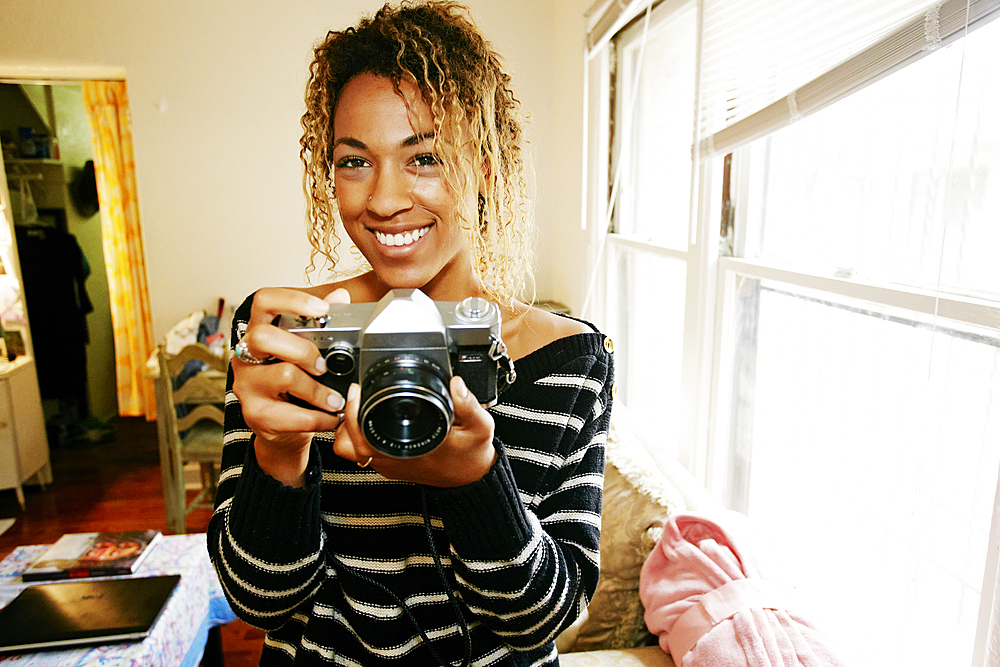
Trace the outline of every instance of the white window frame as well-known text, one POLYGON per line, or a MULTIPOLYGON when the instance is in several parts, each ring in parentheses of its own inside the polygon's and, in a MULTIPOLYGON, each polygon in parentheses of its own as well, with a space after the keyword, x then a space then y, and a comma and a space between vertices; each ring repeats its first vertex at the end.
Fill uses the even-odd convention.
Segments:
MULTIPOLYGON (((709 454, 703 444, 709 441, 713 352, 714 304, 702 296, 714 293, 718 261, 717 242, 710 229, 709 216, 698 217, 698 212, 713 209, 707 175, 711 167, 696 168, 697 156, 692 153, 692 175, 688 246, 686 250, 667 248, 636 237, 607 231, 610 220, 608 195, 614 184, 607 165, 613 139, 608 125, 612 71, 610 47, 605 45, 590 56, 587 73, 587 149, 586 184, 590 259, 590 266, 595 267, 584 314, 598 322, 606 322, 609 315, 604 307, 607 299, 594 297, 606 293, 607 263, 620 248, 634 249, 656 256, 682 261, 686 266, 686 284, 681 389, 686 401, 680 412, 686 416, 680 427, 679 439, 682 444, 676 459, 708 486, 709 454)), ((676 10, 697 0, 669 0, 658 5, 657 10, 676 10)), ((696 128, 692 126, 692 145, 696 146, 696 128)))

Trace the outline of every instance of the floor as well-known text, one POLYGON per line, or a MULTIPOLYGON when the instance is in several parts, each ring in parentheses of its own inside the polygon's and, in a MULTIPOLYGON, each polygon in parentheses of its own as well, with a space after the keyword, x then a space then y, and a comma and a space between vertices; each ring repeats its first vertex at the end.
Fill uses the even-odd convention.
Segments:
MULTIPOLYGON (((13 490, 0 490, 0 518, 14 518, 16 523, 0 536, 0 559, 19 545, 51 543, 66 532, 155 528, 166 531, 155 422, 147 422, 141 418, 118 418, 112 424, 112 437, 103 442, 78 444, 52 449, 51 456, 54 482, 43 490, 36 486, 25 486, 27 510, 22 512, 13 490)), ((221 629, 225 667, 245 667, 258 665, 264 633, 237 620, 221 629)), ((188 518, 188 532, 205 532, 210 515, 210 509, 192 511, 188 518)))

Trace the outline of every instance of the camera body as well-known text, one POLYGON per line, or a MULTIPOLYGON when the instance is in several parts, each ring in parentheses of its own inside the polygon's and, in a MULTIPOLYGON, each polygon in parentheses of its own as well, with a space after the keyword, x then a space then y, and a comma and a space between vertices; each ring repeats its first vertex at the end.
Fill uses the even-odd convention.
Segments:
POLYGON ((326 360, 328 371, 317 380, 345 396, 352 381, 361 386, 359 421, 368 443, 389 457, 408 458, 427 453, 443 441, 450 428, 453 415, 449 386, 452 375, 459 375, 480 403, 488 407, 497 401, 498 353, 503 347, 500 336, 501 316, 496 304, 475 296, 459 302, 435 302, 418 289, 392 290, 376 303, 331 304, 327 315, 316 319, 282 314, 277 326, 313 341, 326 360))

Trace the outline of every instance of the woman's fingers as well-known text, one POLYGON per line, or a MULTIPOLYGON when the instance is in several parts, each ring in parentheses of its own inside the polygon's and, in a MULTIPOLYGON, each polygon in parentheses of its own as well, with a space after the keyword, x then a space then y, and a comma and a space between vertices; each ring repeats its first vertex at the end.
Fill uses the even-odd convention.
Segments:
POLYGON ((241 340, 250 354, 259 359, 278 359, 293 363, 312 375, 320 375, 326 372, 326 362, 314 344, 305 338, 273 325, 278 316, 288 314, 306 317, 319 317, 327 314, 331 304, 343 304, 351 302, 347 291, 341 288, 332 292, 324 300, 300 291, 286 288, 269 288, 260 290, 255 294, 251 316, 241 340))
POLYGON ((239 371, 234 373, 233 390, 243 406, 244 413, 252 412, 257 405, 255 399, 277 400, 286 403, 291 396, 302 402, 328 412, 340 412, 344 406, 344 399, 340 394, 321 384, 291 363, 277 363, 275 364, 255 365, 243 364, 239 371))
POLYGON ((360 390, 357 384, 352 384, 349 389, 343 413, 344 418, 342 426, 337 430, 334 445, 334 453, 342 458, 363 464, 371 458, 376 456, 377 452, 372 448, 364 438, 357 420, 359 405, 360 390))
POLYGON ((242 338, 250 354, 263 359, 277 359, 292 363, 311 375, 320 375, 326 372, 326 362, 316 346, 309 340, 272 325, 259 325, 248 327, 242 338))
POLYGON ((338 428, 342 420, 342 413, 303 409, 287 401, 266 399, 258 395, 253 395, 242 400, 244 407, 244 418, 250 428, 260 436, 273 441, 282 440, 281 435, 285 433, 304 434, 319 432, 332 431, 338 428))
POLYGON ((258 291, 254 294, 252 310, 248 327, 257 324, 270 324, 276 316, 288 313, 309 317, 319 317, 328 313, 330 303, 320 298, 299 290, 287 288, 266 288, 258 291))
MULTIPOLYGON (((323 300, 300 291, 284 288, 270 288, 260 290, 255 294, 250 317, 239 341, 247 353, 258 359, 290 361, 310 374, 319 375, 327 369, 315 346, 309 341, 277 327, 273 323, 278 316, 286 313, 306 317, 316 317, 329 312, 329 303, 323 300)), ((236 357, 237 368, 245 367, 245 362, 236 357)))
POLYGON ((351 303, 350 293, 345 288, 338 288, 327 295, 324 300, 329 304, 347 304, 351 303))
POLYGON ((456 431, 455 435, 466 439, 466 443, 473 446, 478 442, 489 440, 491 444, 495 425, 492 417, 480 404, 477 397, 469 390, 461 377, 456 375, 451 378, 450 389, 454 407, 454 421, 452 429, 456 431))

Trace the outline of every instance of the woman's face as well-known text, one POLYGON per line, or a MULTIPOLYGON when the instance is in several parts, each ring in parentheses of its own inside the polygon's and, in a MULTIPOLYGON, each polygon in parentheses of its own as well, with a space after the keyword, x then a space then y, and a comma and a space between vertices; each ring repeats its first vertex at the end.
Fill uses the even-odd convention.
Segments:
POLYGON ((462 202, 445 181, 444 169, 434 150, 434 116, 414 85, 402 82, 398 93, 390 80, 372 75, 359 75, 345 84, 335 111, 333 122, 333 152, 334 180, 339 208, 346 231, 373 268, 377 277, 390 288, 419 288, 437 300, 458 300, 475 290, 467 233, 462 229, 458 206, 464 207, 467 219, 474 219, 476 203, 474 191, 462 202))

